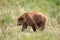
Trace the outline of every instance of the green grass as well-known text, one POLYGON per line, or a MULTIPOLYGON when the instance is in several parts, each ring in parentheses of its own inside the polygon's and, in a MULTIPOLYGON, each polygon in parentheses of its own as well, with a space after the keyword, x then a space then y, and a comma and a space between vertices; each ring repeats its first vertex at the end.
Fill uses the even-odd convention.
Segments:
POLYGON ((60 0, 0 0, 0 40, 60 40, 60 0), (46 27, 46 29, 42 32, 38 30, 37 32, 30 32, 32 33, 28 32, 21 32, 21 27, 19 26, 20 27, 16 26, 17 20, 17 16, 20 15, 21 15, 26 12, 34 12, 32 11, 43 12, 44 16, 45 14, 47 18, 46 27))
POLYGON ((20 27, 7 27, 7 29, 5 29, 4 33, 0 35, 0 40, 60 40, 60 38, 58 38, 56 34, 52 31, 51 32, 47 30, 34 32, 21 32, 20 29, 21 31, 20 27))

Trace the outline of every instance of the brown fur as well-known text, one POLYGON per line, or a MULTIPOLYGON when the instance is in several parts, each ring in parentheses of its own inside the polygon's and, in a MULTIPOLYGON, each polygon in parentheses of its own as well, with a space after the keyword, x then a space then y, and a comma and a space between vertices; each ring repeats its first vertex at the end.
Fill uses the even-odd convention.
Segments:
POLYGON ((45 27, 46 18, 42 13, 38 12, 28 12, 30 13, 25 13, 21 16, 18 18, 18 25, 22 25, 22 31, 26 28, 28 27, 26 26, 32 26, 34 32, 35 31, 36 31, 37 28, 41 28, 42 31, 45 27))

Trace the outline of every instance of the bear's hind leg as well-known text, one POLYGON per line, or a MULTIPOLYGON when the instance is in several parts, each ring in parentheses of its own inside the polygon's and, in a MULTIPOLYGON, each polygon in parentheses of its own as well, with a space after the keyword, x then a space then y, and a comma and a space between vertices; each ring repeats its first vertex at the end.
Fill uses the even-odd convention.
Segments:
POLYGON ((38 27, 37 25, 32 25, 32 28, 34 32, 35 32, 38 27))
POLYGON ((41 26, 41 30, 44 30, 45 29, 45 25, 44 22, 41 26))

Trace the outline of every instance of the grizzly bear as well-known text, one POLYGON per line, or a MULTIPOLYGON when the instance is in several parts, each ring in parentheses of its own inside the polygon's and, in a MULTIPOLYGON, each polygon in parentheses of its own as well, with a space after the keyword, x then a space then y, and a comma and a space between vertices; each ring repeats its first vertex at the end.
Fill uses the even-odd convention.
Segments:
POLYGON ((42 14, 44 13, 38 12, 27 12, 25 13, 18 18, 18 23, 16 24, 21 25, 22 25, 22 31, 28 27, 26 26, 31 26, 34 32, 35 31, 36 31, 37 28, 41 28, 41 30, 45 29, 46 17, 42 14))

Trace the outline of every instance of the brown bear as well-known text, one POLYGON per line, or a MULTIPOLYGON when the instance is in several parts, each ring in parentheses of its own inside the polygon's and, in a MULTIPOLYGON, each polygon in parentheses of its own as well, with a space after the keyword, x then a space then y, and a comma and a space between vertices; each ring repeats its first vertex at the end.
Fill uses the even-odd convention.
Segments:
POLYGON ((42 31, 45 27, 46 19, 46 17, 40 12, 27 12, 25 13, 18 18, 18 25, 22 25, 22 31, 28 27, 26 26, 31 26, 34 32, 35 31, 36 31, 37 28, 41 28, 42 31))

